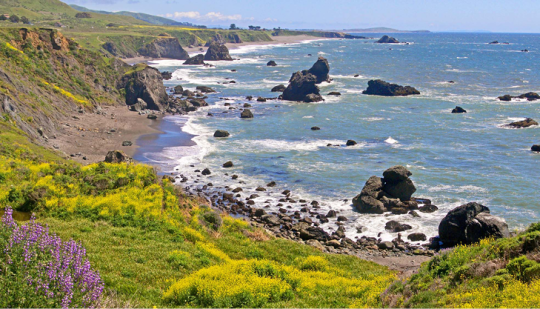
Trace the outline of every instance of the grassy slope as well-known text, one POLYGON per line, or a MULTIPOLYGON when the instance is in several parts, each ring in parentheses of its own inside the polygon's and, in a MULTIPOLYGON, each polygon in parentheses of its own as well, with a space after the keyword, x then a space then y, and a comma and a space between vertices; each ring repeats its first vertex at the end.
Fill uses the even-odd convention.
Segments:
MULTIPOLYGON (((39 221, 48 224, 51 230, 65 239, 73 238, 83 243, 93 266, 99 270, 106 283, 106 296, 103 306, 138 306, 142 307, 223 304, 217 301, 240 299, 240 303, 246 306, 313 307, 343 307, 363 305, 375 306, 379 304, 378 296, 395 276, 384 267, 349 256, 323 254, 314 248, 289 241, 271 238, 262 230, 254 229, 242 221, 225 216, 216 222, 216 214, 197 200, 184 195, 166 180, 160 181, 150 167, 139 165, 111 164, 96 164, 85 167, 62 159, 53 153, 34 145, 7 120, 0 122, 0 206, 11 205, 14 209, 35 211, 39 221), (174 298, 163 298, 164 293, 179 279, 180 285, 197 279, 199 270, 212 269, 225 272, 236 263, 252 263, 265 265, 266 272, 273 268, 285 270, 295 285, 268 274, 246 271, 246 275, 262 280, 277 282, 288 287, 288 294, 277 298, 265 299, 267 285, 262 285, 252 296, 264 301, 252 303, 249 296, 250 286, 240 287, 246 291, 239 295, 214 295, 213 303, 200 303, 201 295, 192 295, 187 303, 174 298), (314 260, 309 256, 322 256, 314 260), (222 220, 224 224, 213 224, 222 220)), ((229 285, 226 278, 216 281, 229 285)))

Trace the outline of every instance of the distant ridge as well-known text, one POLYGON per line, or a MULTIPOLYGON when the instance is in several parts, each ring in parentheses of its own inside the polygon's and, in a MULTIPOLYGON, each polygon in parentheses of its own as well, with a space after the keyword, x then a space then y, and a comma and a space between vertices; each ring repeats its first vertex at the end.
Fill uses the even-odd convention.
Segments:
POLYGON ((341 32, 356 33, 430 33, 430 31, 428 30, 401 30, 385 27, 373 27, 375 28, 357 29, 346 29, 340 30, 341 32))
POLYGON ((96 10, 92 10, 85 7, 80 6, 72 4, 70 5, 72 8, 82 12, 87 12, 105 14, 112 15, 116 15, 131 16, 137 19, 156 25, 161 25, 184 26, 193 26, 193 24, 186 22, 179 22, 169 19, 153 15, 142 13, 124 11, 116 12, 112 12, 96 10))

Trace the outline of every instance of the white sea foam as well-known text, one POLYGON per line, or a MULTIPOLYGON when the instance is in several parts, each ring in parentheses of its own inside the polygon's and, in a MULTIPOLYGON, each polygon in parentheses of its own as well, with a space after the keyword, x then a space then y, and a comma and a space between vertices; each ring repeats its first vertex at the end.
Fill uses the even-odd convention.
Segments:
POLYGON ((391 137, 388 138, 384 141, 389 144, 398 144, 399 142, 391 137))

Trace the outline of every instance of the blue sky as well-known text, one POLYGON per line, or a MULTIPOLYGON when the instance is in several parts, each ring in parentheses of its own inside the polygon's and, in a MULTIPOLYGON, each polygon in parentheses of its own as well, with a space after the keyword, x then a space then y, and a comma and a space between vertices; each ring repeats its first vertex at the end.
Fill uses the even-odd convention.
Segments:
POLYGON ((353 0, 275 0, 269 1, 253 0, 73 0, 61 0, 69 4, 78 4, 89 8, 110 11, 125 10, 163 16, 180 21, 186 21, 198 24, 227 26, 234 22, 237 26, 259 25, 266 27, 278 27, 296 29, 345 29, 350 28, 387 27, 410 30, 425 29, 433 31, 447 31, 451 30, 466 31, 483 30, 497 32, 529 32, 540 33, 540 19, 537 15, 540 10, 540 0, 353 0))

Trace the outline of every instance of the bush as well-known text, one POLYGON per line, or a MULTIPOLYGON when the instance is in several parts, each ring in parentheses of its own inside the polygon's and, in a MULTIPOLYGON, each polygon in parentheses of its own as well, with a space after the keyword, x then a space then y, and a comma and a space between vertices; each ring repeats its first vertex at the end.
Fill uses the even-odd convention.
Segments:
POLYGON ((89 307, 96 306, 100 299, 104 286, 99 273, 93 270, 86 256, 86 252, 83 247, 72 240, 64 243, 58 236, 48 234, 48 228, 35 223, 33 219, 26 225, 19 226, 12 218, 12 209, 7 207, 0 226, 0 295, 0 307, 6 308, 21 307, 89 307))

